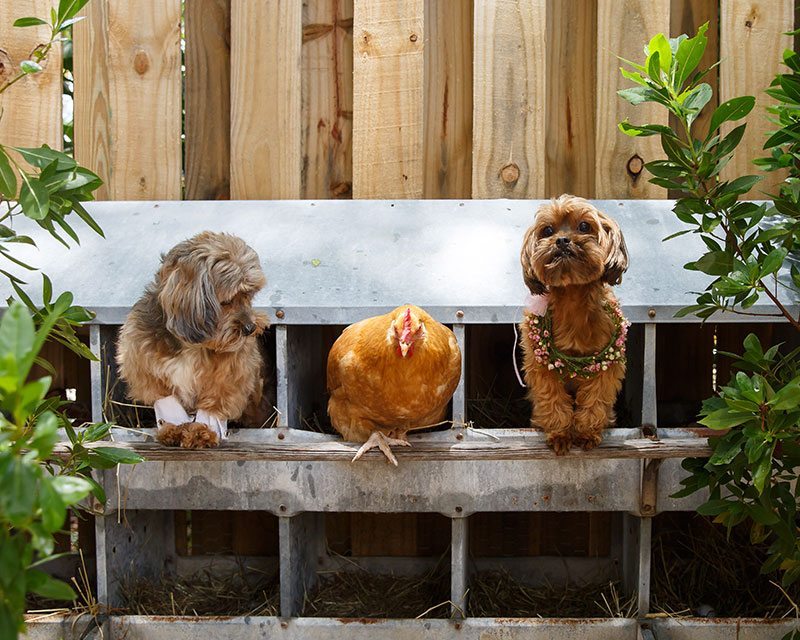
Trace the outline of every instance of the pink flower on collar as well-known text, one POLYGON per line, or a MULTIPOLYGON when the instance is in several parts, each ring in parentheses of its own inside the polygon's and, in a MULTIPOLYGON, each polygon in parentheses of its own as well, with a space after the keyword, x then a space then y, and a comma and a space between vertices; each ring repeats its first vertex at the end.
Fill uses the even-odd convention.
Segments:
POLYGON ((529 293, 526 297, 525 302, 525 310, 537 316, 544 316, 547 312, 549 297, 547 294, 534 296, 529 293))

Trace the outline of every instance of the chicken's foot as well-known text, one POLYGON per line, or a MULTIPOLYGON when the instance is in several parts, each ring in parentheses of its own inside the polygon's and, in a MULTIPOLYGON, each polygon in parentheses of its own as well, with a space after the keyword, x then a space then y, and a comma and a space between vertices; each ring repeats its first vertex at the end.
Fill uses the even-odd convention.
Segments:
POLYGON ((391 445, 398 446, 411 446, 407 439, 402 436, 398 439, 385 434, 380 431, 373 431, 369 438, 360 448, 351 461, 354 462, 362 457, 365 452, 376 447, 380 449, 386 457, 394 466, 398 466, 398 462, 390 447, 391 445))

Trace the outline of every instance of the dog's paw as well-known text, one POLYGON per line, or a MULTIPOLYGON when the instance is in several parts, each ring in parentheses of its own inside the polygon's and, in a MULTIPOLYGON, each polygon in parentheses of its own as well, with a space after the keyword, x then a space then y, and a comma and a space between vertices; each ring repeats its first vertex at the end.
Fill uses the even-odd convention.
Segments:
POLYGON ((220 441, 219 435, 206 424, 195 422, 181 424, 181 435, 180 446, 184 448, 191 449, 212 448, 218 446, 220 441))
POLYGON ((572 440, 573 444, 577 447, 581 447, 585 451, 591 450, 599 445, 602 439, 602 433, 583 433, 573 435, 572 440))
POLYGON ((161 445, 173 447, 181 446, 183 427, 182 425, 176 425, 169 422, 161 421, 156 435, 156 439, 161 445))
POLYGON ((546 443, 555 451, 556 455, 561 456, 566 454, 569 452, 572 442, 571 436, 567 434, 550 434, 547 438, 546 443))

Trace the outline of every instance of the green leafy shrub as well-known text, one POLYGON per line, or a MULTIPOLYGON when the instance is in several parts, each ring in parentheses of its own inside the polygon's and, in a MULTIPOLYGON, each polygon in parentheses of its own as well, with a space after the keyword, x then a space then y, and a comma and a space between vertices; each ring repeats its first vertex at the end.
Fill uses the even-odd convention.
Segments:
MULTIPOLYGON (((692 125, 713 94, 710 86, 701 81, 708 70, 696 69, 707 45, 705 24, 694 37, 667 38, 663 33, 652 38, 645 49, 646 59, 641 65, 626 61, 622 74, 637 85, 618 94, 631 103, 658 102, 677 118, 679 130, 660 124, 636 125, 624 120, 618 128, 629 136, 659 135, 666 158, 645 164, 653 183, 682 193, 672 210, 688 227, 677 234, 699 234, 706 252, 684 268, 705 273, 712 278, 706 290, 697 294, 696 303, 678 312, 678 316, 693 314, 706 319, 719 312, 776 316, 800 331, 800 319, 794 317, 785 299, 800 300, 800 274, 792 254, 800 240, 800 163, 800 56, 789 50, 783 56, 790 73, 779 75, 767 93, 781 102, 771 109, 779 128, 765 142, 771 156, 757 161, 764 169, 790 172, 769 202, 740 201, 762 178, 754 174, 723 179, 720 174, 741 141, 747 124, 740 124, 723 133, 723 125, 743 120, 756 104, 753 96, 736 97, 721 104, 714 110, 706 136, 698 136, 692 125), (753 311, 757 300, 769 299, 774 310, 753 311)), ((797 350, 781 354, 782 344, 764 349, 752 333, 744 342, 744 355, 724 354, 735 359, 733 378, 716 396, 703 402, 700 423, 721 432, 709 440, 714 453, 709 460, 685 460, 684 466, 690 473, 678 498, 709 488, 711 499, 697 510, 730 527, 749 521, 752 541, 770 543, 765 572, 781 568, 784 587, 800 579, 800 541, 797 522, 798 502, 797 476, 800 463, 800 369, 797 350)))

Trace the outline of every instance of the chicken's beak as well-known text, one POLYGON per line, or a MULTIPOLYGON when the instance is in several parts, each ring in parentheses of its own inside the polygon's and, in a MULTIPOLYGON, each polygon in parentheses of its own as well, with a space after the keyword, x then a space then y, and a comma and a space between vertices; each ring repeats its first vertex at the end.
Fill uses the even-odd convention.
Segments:
POLYGON ((403 341, 399 341, 399 345, 401 352, 402 357, 406 357, 409 350, 411 346, 411 343, 407 343, 403 341))

